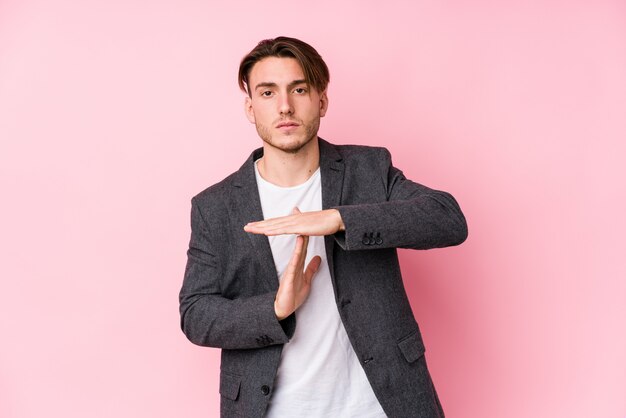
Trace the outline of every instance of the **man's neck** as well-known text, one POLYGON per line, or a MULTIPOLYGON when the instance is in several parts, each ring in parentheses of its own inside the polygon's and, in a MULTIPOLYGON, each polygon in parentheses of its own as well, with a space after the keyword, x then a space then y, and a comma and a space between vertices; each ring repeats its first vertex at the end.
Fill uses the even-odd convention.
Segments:
POLYGON ((292 187, 306 182, 319 166, 319 147, 318 138, 316 137, 295 153, 287 153, 264 143, 264 154, 258 163, 259 173, 264 180, 281 187, 292 187))

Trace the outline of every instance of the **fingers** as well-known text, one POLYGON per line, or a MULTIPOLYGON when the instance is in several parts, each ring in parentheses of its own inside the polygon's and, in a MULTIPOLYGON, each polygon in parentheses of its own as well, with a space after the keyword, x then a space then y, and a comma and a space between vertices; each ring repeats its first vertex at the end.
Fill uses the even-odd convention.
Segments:
POLYGON ((290 233, 297 233, 296 229, 298 225, 297 221, 301 213, 292 212, 292 215, 270 219, 262 221, 248 223, 248 224, 243 227, 246 232, 269 235, 276 235, 290 233))
POLYGON ((292 234, 312 236, 318 236, 331 235, 344 228, 340 213, 334 209, 307 212, 301 213, 297 207, 292 209, 291 214, 287 216, 280 217, 249 223, 243 227, 246 232, 271 236, 287 234, 292 234))
POLYGON ((312 279, 319 268, 321 264, 321 257, 317 256, 313 257, 307 266, 305 271, 304 266, 307 255, 309 237, 300 235, 296 237, 296 241, 292 255, 288 265, 280 281, 274 304, 274 310, 278 319, 283 319, 296 310, 307 298, 310 292, 312 279))
POLYGON ((307 267, 304 273, 304 279, 307 284, 310 284, 313 277, 319 268, 321 264, 321 258, 320 256, 316 256, 311 259, 311 260, 307 266, 307 267))
POLYGON ((304 270, 304 265, 306 258, 308 250, 308 246, 309 238, 308 236, 302 236, 303 240, 303 242, 302 247, 303 245, 302 251, 300 255, 299 269, 298 271, 300 272, 304 270))
MULTIPOLYGON (((308 249, 309 236, 296 236, 296 244, 293 252, 284 274, 286 278, 295 279, 303 273, 304 268, 304 264, 306 260, 308 249)), ((317 266, 313 272, 315 272, 319 266, 319 262, 317 266)), ((309 263, 309 267, 313 261, 312 259, 309 263)), ((319 256, 315 257, 319 259, 319 256)), ((315 263, 312 264, 315 266, 315 263)))
POLYGON ((309 237, 307 236, 296 236, 296 243, 289 264, 288 263, 286 274, 294 275, 299 273, 303 271, 304 267, 304 263, 306 259, 308 247, 309 237))
POLYGON ((301 264, 301 260, 303 259, 302 255, 304 244, 304 236, 296 236, 296 243, 289 263, 287 269, 289 274, 293 274, 297 271, 297 267, 301 264))
POLYGON ((294 234, 299 233, 296 231, 298 224, 298 215, 302 214, 298 207, 294 207, 291 211, 290 215, 253 222, 250 222, 244 226, 244 231, 257 234, 264 234, 269 236, 274 235, 288 234, 292 233, 294 234))
POLYGON ((300 286, 302 272, 304 244, 304 237, 298 235, 292 255, 280 281, 274 304, 274 309, 276 316, 280 321, 289 315, 298 307, 297 300, 298 289, 300 286))

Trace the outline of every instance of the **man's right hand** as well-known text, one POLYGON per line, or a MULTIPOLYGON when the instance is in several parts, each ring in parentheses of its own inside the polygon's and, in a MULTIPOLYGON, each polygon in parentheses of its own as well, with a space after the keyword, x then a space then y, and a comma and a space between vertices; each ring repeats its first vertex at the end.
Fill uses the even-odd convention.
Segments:
MULTIPOLYGON (((304 271, 304 265, 307 253, 309 237, 299 235, 296 239, 296 244, 292 256, 288 265, 281 278, 274 304, 275 313, 278 320, 283 320, 293 313, 306 299, 310 292, 312 280, 321 263, 321 257, 317 256, 313 257, 304 271)), ((299 209, 295 208, 293 213, 299 213, 299 209)))

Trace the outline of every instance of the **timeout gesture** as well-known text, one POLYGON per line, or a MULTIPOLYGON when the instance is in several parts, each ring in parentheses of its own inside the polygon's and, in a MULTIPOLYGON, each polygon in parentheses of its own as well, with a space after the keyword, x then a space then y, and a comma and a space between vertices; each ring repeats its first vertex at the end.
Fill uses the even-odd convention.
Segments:
POLYGON ((247 232, 260 233, 265 230, 267 235, 298 233, 295 247, 289 262, 281 278, 274 304, 275 313, 278 320, 283 320, 291 314, 304 303, 310 293, 312 280, 321 263, 321 256, 314 256, 305 269, 304 264, 306 259, 309 236, 298 232, 282 232, 285 231, 302 230, 302 225, 298 226, 297 220, 305 219, 305 229, 311 231, 311 221, 320 218, 316 217, 305 216, 295 207, 292 211, 292 215, 249 224, 244 228, 247 232), (269 227, 271 233, 267 232, 269 227))

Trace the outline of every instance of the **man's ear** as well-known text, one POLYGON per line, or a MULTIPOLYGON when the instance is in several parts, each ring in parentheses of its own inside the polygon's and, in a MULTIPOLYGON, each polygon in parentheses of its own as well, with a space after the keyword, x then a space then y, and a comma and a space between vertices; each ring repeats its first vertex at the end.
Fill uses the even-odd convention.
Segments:
POLYGON ((320 117, 324 117, 326 112, 328 108, 328 99, 327 92, 325 89, 320 95, 320 117))
POLYGON ((255 122, 254 110, 253 110, 251 98, 248 95, 245 97, 244 108, 246 116, 250 122, 254 124, 255 122))

